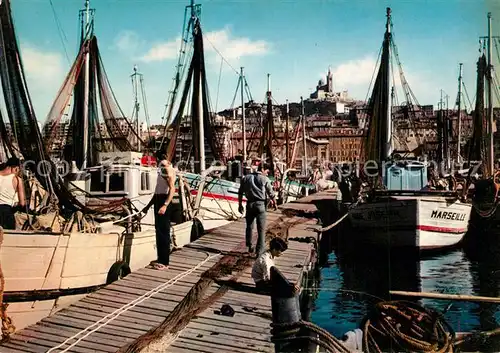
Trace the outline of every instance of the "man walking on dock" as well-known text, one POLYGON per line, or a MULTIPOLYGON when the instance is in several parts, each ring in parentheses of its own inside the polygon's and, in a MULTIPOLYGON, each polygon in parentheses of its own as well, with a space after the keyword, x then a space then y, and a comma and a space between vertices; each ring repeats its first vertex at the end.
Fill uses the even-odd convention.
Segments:
POLYGON ((256 219, 257 224, 258 238, 257 242, 256 253, 259 255, 265 251, 265 229, 267 197, 271 200, 273 206, 276 207, 275 196, 271 183, 267 176, 269 172, 269 166, 265 163, 261 163, 257 171, 247 175, 242 179, 239 190, 239 212, 243 213, 242 199, 244 193, 247 200, 246 207, 246 244, 250 253, 254 252, 252 241, 253 224, 256 219))

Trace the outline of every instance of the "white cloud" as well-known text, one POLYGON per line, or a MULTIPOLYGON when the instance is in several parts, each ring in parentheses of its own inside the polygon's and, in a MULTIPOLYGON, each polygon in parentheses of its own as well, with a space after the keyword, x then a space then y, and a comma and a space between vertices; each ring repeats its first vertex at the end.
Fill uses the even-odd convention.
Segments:
MULTIPOLYGON (((332 65, 332 69, 334 90, 339 91, 344 90, 348 90, 350 96, 359 99, 363 100, 367 98, 373 88, 373 84, 372 79, 375 80, 376 70, 378 70, 376 57, 368 55, 361 58, 350 60, 336 65, 332 65)), ((435 86, 440 84, 436 79, 425 72, 416 72, 403 67, 405 77, 410 87, 415 94, 420 104, 433 104, 435 92, 435 86)), ((394 65, 394 71, 391 75, 391 80, 395 80, 397 98, 400 103, 406 100, 402 87, 398 68, 394 65)), ((326 77, 326 71, 318 76, 324 81, 326 77)))
POLYGON ((332 72, 335 85, 338 90, 348 89, 349 87, 361 85, 366 85, 367 88, 370 83, 374 72, 376 68, 376 60, 372 57, 368 56, 360 59, 351 60, 341 64, 332 69, 332 72))
POLYGON ((230 28, 226 27, 223 29, 206 33, 205 36, 208 39, 209 43, 205 46, 208 51, 215 51, 214 46, 227 60, 236 59, 246 56, 258 56, 267 54, 270 49, 270 44, 263 40, 259 40, 253 41, 249 38, 244 37, 236 38, 231 38, 230 28))
POLYGON ((63 56, 60 52, 45 51, 27 43, 21 43, 21 56, 29 90, 37 116, 40 121, 44 121, 47 114, 53 102, 66 74, 63 56))
POLYGON ((143 41, 141 40, 139 35, 136 32, 128 30, 122 30, 115 38, 113 47, 117 49, 122 52, 127 53, 133 56, 138 50, 143 41))
POLYGON ((145 55, 141 57, 141 61, 147 62, 160 61, 168 60, 177 58, 181 43, 181 38, 179 37, 174 40, 169 41, 165 42, 161 42, 154 45, 145 55))
MULTIPOLYGON (((229 28, 227 27, 222 29, 205 33, 205 51, 209 53, 216 53, 216 49, 226 60, 238 60, 246 56, 255 56, 264 55, 268 53, 270 49, 270 44, 263 40, 258 40, 254 41, 246 37, 233 37, 229 28)), ((159 61, 174 59, 178 56, 181 40, 180 36, 174 40, 158 43, 151 48, 141 59, 146 62, 159 61)))
POLYGON ((62 54, 56 52, 44 51, 33 46, 29 45, 21 45, 21 53, 24 69, 27 77, 31 82, 34 87, 41 87, 56 82, 61 83, 60 79, 63 75, 64 69, 62 54))

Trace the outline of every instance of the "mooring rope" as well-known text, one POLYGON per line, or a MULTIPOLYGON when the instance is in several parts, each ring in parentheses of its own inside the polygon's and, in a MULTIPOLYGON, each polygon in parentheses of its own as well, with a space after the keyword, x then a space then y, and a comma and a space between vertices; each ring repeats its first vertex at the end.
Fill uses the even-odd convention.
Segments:
POLYGON ((207 257, 195 266, 179 274, 173 278, 140 296, 134 300, 119 308, 106 316, 67 339, 62 343, 48 350, 46 353, 54 352, 56 349, 60 349, 71 341, 92 328, 92 327, 97 326, 63 350, 60 353, 66 352, 94 332, 104 327, 119 316, 129 310, 163 290, 174 285, 180 280, 197 270, 207 262, 213 258, 219 256, 219 254, 215 254, 211 255, 206 253, 207 257))
POLYGON ((449 324, 445 321, 441 314, 434 310, 424 307, 412 302, 404 301, 390 301, 377 303, 372 312, 365 318, 363 326, 363 351, 367 353, 375 352, 379 353, 392 346, 398 347, 398 351, 449 353, 453 352, 453 346, 455 335, 449 324))

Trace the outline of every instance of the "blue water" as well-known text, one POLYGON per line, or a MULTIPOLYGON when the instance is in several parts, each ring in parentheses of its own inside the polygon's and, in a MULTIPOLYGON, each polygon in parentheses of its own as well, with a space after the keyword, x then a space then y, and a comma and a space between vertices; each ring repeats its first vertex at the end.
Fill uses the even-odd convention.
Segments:
MULTIPOLYGON (((367 254, 354 257, 347 255, 343 256, 333 253, 329 255, 327 264, 321 271, 319 287, 311 316, 311 321, 321 326, 337 337, 341 337, 344 333, 358 327, 371 305, 379 299, 373 297, 389 299, 388 293, 389 289, 398 290, 432 292, 500 297, 500 255, 487 251, 475 255, 475 259, 468 256, 461 249, 450 253, 419 260, 413 260, 402 258, 389 260, 388 256, 367 254)), ((420 303, 442 311, 451 303, 451 308, 445 313, 445 318, 456 332, 476 330, 491 330, 498 327, 500 320, 500 305, 493 304, 424 299, 420 303)))

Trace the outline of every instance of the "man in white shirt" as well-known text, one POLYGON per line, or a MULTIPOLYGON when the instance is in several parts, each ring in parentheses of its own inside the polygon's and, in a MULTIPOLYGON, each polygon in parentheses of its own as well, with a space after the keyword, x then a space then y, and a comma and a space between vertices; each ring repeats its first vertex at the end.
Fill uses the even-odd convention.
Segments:
MULTIPOLYGON (((257 289, 261 290, 266 291, 270 290, 270 272, 272 267, 275 266, 274 259, 280 256, 288 247, 286 242, 282 238, 275 237, 270 241, 269 250, 262 253, 258 256, 252 268, 252 272, 251 274, 254 281, 257 289)), ((293 290, 298 291, 299 287, 295 285, 293 290)))

